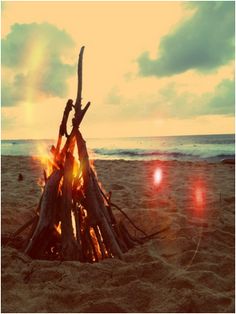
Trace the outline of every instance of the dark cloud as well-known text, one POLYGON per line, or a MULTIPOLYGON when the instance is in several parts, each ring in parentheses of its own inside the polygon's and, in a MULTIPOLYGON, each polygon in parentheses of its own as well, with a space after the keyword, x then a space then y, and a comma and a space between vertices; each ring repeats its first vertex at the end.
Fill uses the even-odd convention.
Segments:
POLYGON ((181 24, 170 34, 162 38, 156 59, 150 59, 148 52, 144 52, 138 59, 140 74, 144 76, 169 76, 187 71, 191 69, 195 69, 199 71, 210 71, 222 65, 227 64, 230 60, 234 59, 235 17, 234 1, 225 2, 213 1, 206 1, 202 2, 191 2, 186 5, 196 10, 193 16, 181 24))
POLYGON ((41 24, 34 23, 30 24, 13 24, 11 31, 6 37, 2 39, 2 66, 11 70, 14 74, 13 79, 3 75, 2 86, 2 106, 8 106, 13 105, 25 98, 24 94, 26 87, 31 85, 34 81, 36 92, 43 94, 61 97, 65 97, 67 90, 67 79, 75 73, 75 64, 69 64, 63 61, 68 51, 74 47, 74 43, 70 36, 64 31, 59 29, 53 25, 46 23, 41 24))

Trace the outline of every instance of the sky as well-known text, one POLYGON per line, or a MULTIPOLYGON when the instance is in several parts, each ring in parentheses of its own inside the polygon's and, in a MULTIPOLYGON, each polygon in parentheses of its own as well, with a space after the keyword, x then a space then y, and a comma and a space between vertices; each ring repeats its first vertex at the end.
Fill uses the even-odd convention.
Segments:
POLYGON ((235 96, 234 89, 235 83, 234 78, 235 10, 233 1, 179 2, 158 1, 148 2, 93 2, 67 1, 39 2, 3 1, 1 9, 1 55, 1 133, 3 139, 40 139, 45 138, 56 139, 65 104, 69 98, 75 100, 77 92, 77 64, 80 48, 85 45, 83 69, 83 106, 90 100, 91 105, 81 125, 81 130, 85 137, 95 138, 100 137, 151 136, 234 133, 235 96))

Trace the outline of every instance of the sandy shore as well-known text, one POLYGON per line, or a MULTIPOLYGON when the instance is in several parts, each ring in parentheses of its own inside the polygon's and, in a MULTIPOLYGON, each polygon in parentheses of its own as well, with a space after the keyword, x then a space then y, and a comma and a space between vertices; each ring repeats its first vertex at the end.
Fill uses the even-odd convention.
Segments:
MULTIPOLYGON (((234 312, 235 303, 234 296, 234 230, 235 226, 234 209, 235 200, 234 189, 234 165, 200 162, 196 163, 171 161, 167 162, 149 161, 145 162, 135 161, 95 161, 98 176, 107 191, 113 190, 112 200, 129 214, 139 226, 149 233, 168 227, 166 231, 162 232, 158 237, 124 254, 124 261, 108 259, 96 264, 84 264, 77 262, 55 262, 32 260, 14 248, 2 246, 2 312, 234 312), (163 179, 159 187, 153 184, 153 173, 158 166, 163 170, 163 179), (199 185, 202 190, 199 197, 199 185)), ((8 157, 2 156, 2 234, 13 232, 31 217, 41 194, 41 190, 37 183, 42 174, 42 168, 39 162, 27 157, 8 157), (19 172, 23 174, 24 181, 17 181, 19 172)))

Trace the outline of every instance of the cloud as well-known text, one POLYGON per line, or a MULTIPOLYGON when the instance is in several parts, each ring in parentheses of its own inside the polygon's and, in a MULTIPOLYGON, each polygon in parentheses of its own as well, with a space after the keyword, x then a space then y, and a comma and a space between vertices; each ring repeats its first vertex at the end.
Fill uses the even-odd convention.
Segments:
POLYGON ((235 113, 235 82, 234 80, 230 80, 224 79, 221 83, 217 85, 216 90, 216 94, 213 96, 209 96, 209 97, 206 108, 206 114, 217 114, 230 115, 234 115, 235 113))
POLYGON ((199 96, 189 92, 178 92, 178 88, 176 84, 172 83, 168 85, 160 91, 155 101, 150 107, 151 111, 159 114, 166 118, 189 118, 201 116, 212 115, 221 115, 234 116, 235 92, 234 94, 235 81, 226 79, 219 83, 211 93, 204 93, 199 96))
POLYGON ((172 83, 160 91, 160 96, 156 103, 158 110, 159 108, 160 113, 164 112, 167 117, 176 118, 188 118, 206 115, 224 115, 233 116, 234 114, 235 95, 234 90, 235 84, 234 80, 225 79, 219 83, 211 93, 204 93, 199 96, 189 92, 185 92, 179 93, 176 85, 172 83))
POLYGON ((120 105, 115 107, 118 109, 115 111, 116 119, 120 117, 125 117, 130 120, 139 120, 146 119, 151 117, 156 118, 162 118, 187 119, 201 116, 214 115, 234 116, 235 93, 234 92, 235 84, 234 80, 225 79, 216 85, 212 92, 206 92, 199 95, 189 92, 185 92, 179 91, 178 85, 175 83, 170 83, 166 86, 158 91, 147 95, 143 93, 134 98, 130 98, 120 95, 120 105))
POLYGON ((234 29, 235 29, 234 2, 205 1, 207 2, 190 2, 186 6, 196 10, 193 16, 181 24, 170 34, 162 38, 159 48, 157 59, 150 59, 148 52, 144 52, 138 59, 139 71, 142 76, 169 76, 177 74, 193 69, 204 72, 211 71, 220 66, 227 64, 230 60, 234 59, 234 40, 235 36, 234 29))
POLYGON ((112 88, 105 99, 104 98, 105 103, 113 105, 118 105, 122 103, 122 101, 123 97, 122 97, 120 92, 118 88, 116 86, 112 88))
POLYGON ((21 99, 17 93, 12 87, 9 83, 10 82, 6 82, 6 80, 2 79, 1 84, 1 105, 4 106, 12 106, 20 99, 21 99))
POLYGON ((13 106, 18 102, 24 100, 28 97, 33 98, 36 94, 65 97, 67 90, 67 79, 75 73, 75 64, 70 64, 65 61, 69 53, 74 47, 74 43, 70 36, 64 31, 59 29, 53 25, 46 23, 39 24, 34 23, 30 24, 13 24, 11 31, 6 37, 2 39, 2 60, 3 72, 5 71, 5 75, 3 74, 2 87, 2 106, 13 106))

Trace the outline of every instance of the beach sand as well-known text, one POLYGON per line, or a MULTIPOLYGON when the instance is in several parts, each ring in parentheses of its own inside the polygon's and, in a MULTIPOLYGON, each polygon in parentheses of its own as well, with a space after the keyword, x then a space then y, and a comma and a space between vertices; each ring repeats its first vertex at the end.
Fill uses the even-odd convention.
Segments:
MULTIPOLYGON (((96 264, 73 262, 46 261, 32 260, 14 247, 2 246, 2 312, 211 312, 234 312, 235 303, 234 296, 234 279, 235 275, 234 258, 234 233, 235 227, 234 208, 235 204, 234 183, 234 165, 218 163, 197 162, 157 161, 94 161, 98 177, 107 191, 112 191, 112 201, 122 208, 135 222, 139 227, 150 233, 167 228, 155 238, 131 250, 124 255, 124 260, 108 259, 96 264), (154 185, 153 174, 157 166, 162 169, 163 178, 159 186, 154 185)), ((42 193, 37 181, 42 175, 42 167, 40 162, 29 157, 10 157, 2 156, 2 236, 15 231, 32 216, 42 193), (23 181, 17 181, 19 172, 24 176, 23 181)), ((114 210, 117 216, 125 221, 124 217, 114 210)), ((134 232, 131 226, 126 222, 127 227, 134 232)), ((137 232, 135 236, 143 236, 137 232)))

